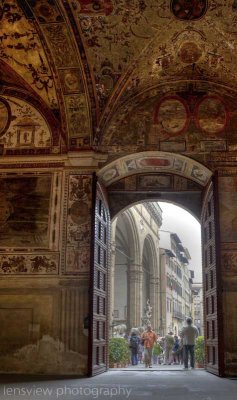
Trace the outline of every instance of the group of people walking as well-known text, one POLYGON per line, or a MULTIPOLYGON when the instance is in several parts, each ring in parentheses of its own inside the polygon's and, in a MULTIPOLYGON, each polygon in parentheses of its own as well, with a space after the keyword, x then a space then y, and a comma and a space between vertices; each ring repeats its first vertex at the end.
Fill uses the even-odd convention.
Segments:
POLYGON ((143 360, 145 367, 152 367, 152 356, 154 345, 158 342, 163 352, 163 365, 180 364, 184 364, 184 369, 188 369, 189 357, 190 359, 190 366, 193 370, 195 367, 195 342, 198 335, 198 329, 192 324, 192 320, 189 316, 186 320, 186 324, 180 332, 180 338, 171 331, 163 338, 158 338, 157 334, 152 329, 151 325, 148 325, 146 331, 139 337, 135 331, 133 331, 129 340, 129 346, 131 350, 131 361, 132 365, 136 365, 143 360))

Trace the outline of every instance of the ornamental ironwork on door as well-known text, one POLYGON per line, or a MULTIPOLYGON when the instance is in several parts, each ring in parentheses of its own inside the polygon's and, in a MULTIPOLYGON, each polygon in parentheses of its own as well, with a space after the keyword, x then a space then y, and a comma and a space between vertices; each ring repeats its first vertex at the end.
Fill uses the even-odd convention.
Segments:
POLYGON ((108 308, 109 286, 109 263, 110 257, 108 249, 110 242, 110 236, 111 226, 109 210, 105 190, 96 180, 94 176, 94 193, 93 226, 94 238, 92 246, 92 261, 90 281, 90 308, 89 331, 89 376, 93 376, 105 372, 108 367, 108 321, 109 313, 108 308))
POLYGON ((223 376, 224 367, 223 348, 222 304, 222 286, 220 264, 220 258, 219 253, 220 249, 219 240, 219 224, 218 211, 217 194, 217 174, 209 184, 204 193, 202 212, 201 216, 202 236, 203 275, 204 307, 204 320, 205 325, 204 329, 205 335, 205 344, 206 370, 219 376, 223 376))

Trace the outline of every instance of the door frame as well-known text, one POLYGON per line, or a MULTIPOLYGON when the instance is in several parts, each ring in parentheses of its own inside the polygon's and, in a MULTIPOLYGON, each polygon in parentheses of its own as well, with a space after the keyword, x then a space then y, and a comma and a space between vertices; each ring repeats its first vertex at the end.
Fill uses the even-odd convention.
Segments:
MULTIPOLYGON (((142 157, 150 158, 153 160, 156 156, 160 159, 164 157, 182 162, 187 160, 187 165, 189 162, 189 168, 186 168, 185 173, 179 173, 179 175, 197 182, 197 178, 192 175, 194 168, 199 169, 205 176, 205 180, 202 185, 203 186, 201 212, 204 203, 205 195, 208 191, 208 186, 212 179, 213 173, 204 166, 196 161, 187 157, 174 153, 156 152, 152 152, 148 152, 138 153, 120 158, 110 163, 101 169, 97 174, 99 183, 100 181, 105 188, 105 189, 113 183, 127 176, 134 175, 138 175, 145 172, 149 173, 165 173, 165 172, 177 174, 177 170, 172 170, 169 166, 167 169, 163 168, 159 171, 159 169, 155 167, 145 168, 145 171, 138 165, 137 170, 129 171, 125 171, 126 167, 126 162, 132 159, 138 160, 142 157)), ((218 324, 218 337, 223 339, 223 319, 221 318, 222 314, 222 279, 220 265, 220 230, 218 217, 219 213, 218 196, 218 176, 216 172, 213 179, 214 184, 215 224, 216 256, 216 283, 218 288, 217 293, 218 324)), ((91 246, 92 256, 91 261, 90 288, 92 287, 93 277, 94 253, 95 240, 94 235, 95 206, 93 206, 92 215, 92 237, 91 246)), ((223 341, 219 340, 218 349, 219 372, 219 376, 224 376, 224 354, 223 341)), ((92 337, 91 331, 89 328, 89 339, 88 370, 90 375, 92 371, 92 337)), ((206 304, 204 300, 203 304, 204 312, 204 329, 205 347, 206 345, 206 319, 205 314, 206 304)), ((93 196, 93 205, 95 205, 96 194, 96 185, 97 179, 95 175, 94 179, 93 196)), ((93 311, 91 299, 92 295, 90 290, 90 319, 93 311)), ((108 325, 109 313, 107 307, 107 327, 108 325)), ((204 284, 205 280, 203 280, 203 296, 204 294, 204 284)), ((203 254, 203 238, 202 240, 202 256, 203 254)), ((202 270, 204 274, 204 266, 202 263, 202 270)), ((202 230, 202 222, 200 218, 201 228, 202 230)), ((93 321, 90 321, 90 328, 93 321)), ((166 201, 163 197, 161 201, 166 201)), ((150 201, 155 201, 154 199, 150 199, 150 201)), ((107 340, 107 347, 108 345, 108 338, 107 340)))

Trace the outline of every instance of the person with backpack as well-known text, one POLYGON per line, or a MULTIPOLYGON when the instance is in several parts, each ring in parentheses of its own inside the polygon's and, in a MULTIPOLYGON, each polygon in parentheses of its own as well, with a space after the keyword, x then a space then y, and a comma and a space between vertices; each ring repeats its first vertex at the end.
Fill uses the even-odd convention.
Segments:
POLYGON ((131 359, 132 365, 137 365, 138 363, 138 351, 140 342, 140 338, 137 335, 135 331, 134 330, 131 334, 129 346, 131 350, 131 359))
POLYGON ((177 365, 178 364, 180 364, 179 359, 180 342, 178 337, 176 334, 174 337, 174 343, 172 351, 173 359, 173 363, 177 365))

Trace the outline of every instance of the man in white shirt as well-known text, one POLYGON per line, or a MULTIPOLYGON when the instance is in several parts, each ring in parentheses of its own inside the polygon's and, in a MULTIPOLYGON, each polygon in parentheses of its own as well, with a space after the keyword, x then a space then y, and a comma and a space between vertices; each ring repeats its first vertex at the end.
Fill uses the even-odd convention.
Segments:
POLYGON ((192 324, 192 320, 189 316, 186 320, 187 325, 183 328, 180 334, 182 340, 184 351, 184 369, 188 369, 188 365, 189 353, 190 355, 190 365, 193 370, 195 367, 195 355, 194 351, 196 338, 198 337, 199 333, 197 327, 192 324))

